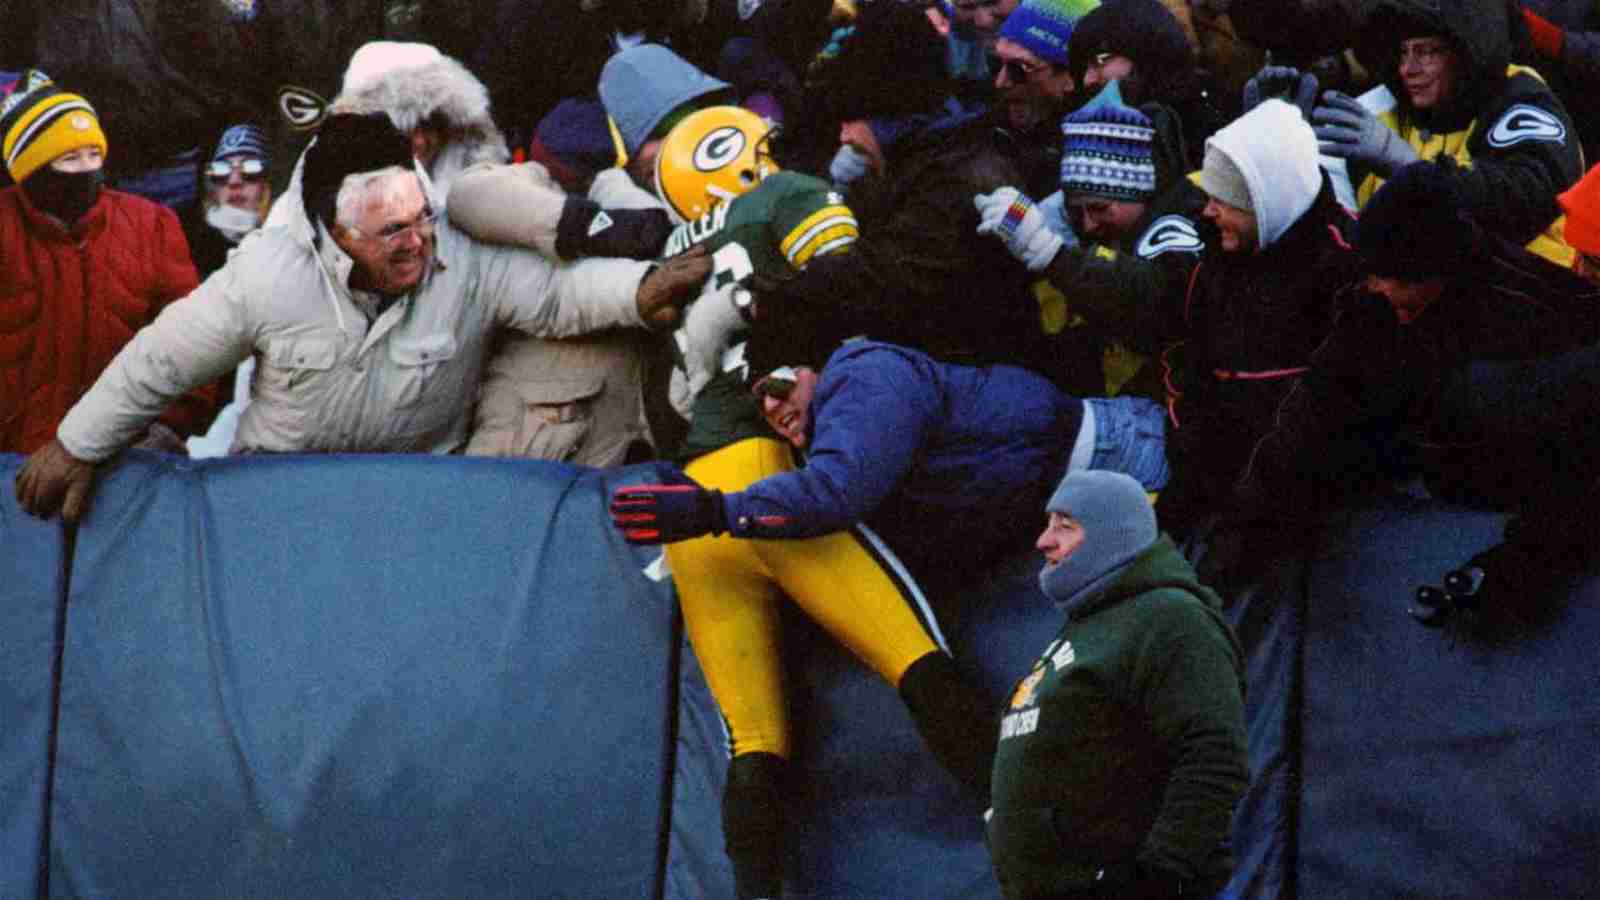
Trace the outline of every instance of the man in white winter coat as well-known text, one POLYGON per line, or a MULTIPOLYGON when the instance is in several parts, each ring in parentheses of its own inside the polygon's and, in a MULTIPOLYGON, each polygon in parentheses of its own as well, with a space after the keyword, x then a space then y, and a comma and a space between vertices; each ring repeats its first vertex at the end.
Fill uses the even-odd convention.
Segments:
POLYGON ((676 320, 681 304, 697 294, 710 266, 705 256, 660 266, 625 260, 590 260, 557 268, 532 251, 483 245, 449 227, 433 210, 407 141, 384 117, 343 114, 329 117, 306 159, 302 188, 306 220, 298 227, 265 229, 245 240, 223 269, 138 334, 61 423, 56 439, 30 457, 16 478, 17 501, 30 513, 75 521, 84 513, 96 466, 133 442, 168 403, 192 387, 215 380, 252 354, 258 359, 254 399, 240 419, 233 452, 454 452, 466 441, 474 396, 497 326, 543 336, 568 336, 607 328, 669 325, 676 320))

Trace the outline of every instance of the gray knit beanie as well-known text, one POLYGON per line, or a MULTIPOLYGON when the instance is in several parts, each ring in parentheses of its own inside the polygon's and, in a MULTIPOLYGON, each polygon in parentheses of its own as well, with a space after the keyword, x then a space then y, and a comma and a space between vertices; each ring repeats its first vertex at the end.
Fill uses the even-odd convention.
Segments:
POLYGON ((1246 178, 1232 158, 1215 144, 1207 142, 1199 184, 1207 194, 1224 203, 1254 214, 1255 208, 1246 178))
POLYGON ((1059 564, 1047 564, 1038 575, 1043 592, 1069 614, 1112 582, 1137 555, 1154 543, 1159 535, 1154 510, 1141 483, 1124 473, 1099 470, 1069 471, 1047 504, 1047 511, 1071 517, 1081 525, 1085 537, 1076 550, 1059 564))

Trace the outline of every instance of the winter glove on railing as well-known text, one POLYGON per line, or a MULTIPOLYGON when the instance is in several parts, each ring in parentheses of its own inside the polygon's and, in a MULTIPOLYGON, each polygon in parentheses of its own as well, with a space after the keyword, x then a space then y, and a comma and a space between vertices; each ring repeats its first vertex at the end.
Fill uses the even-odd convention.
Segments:
POLYGON ((1298 107, 1306 121, 1310 123, 1315 106, 1319 84, 1316 75, 1288 66, 1265 66, 1246 82, 1243 92, 1243 111, 1248 112, 1265 99, 1273 97, 1280 97, 1298 107))
POLYGON ((720 534, 728 530, 721 491, 704 488, 686 475, 674 470, 661 482, 620 487, 613 492, 610 509, 613 522, 629 543, 646 545, 677 542, 709 534, 720 534))
POLYGON ((1336 91, 1329 91, 1323 94, 1323 102, 1313 111, 1312 122, 1321 154, 1362 163, 1382 177, 1388 177, 1400 168, 1419 159, 1415 151, 1397 134, 1355 98, 1336 91))
POLYGON ((1011 187, 1002 187, 991 193, 974 195, 974 203, 980 218, 978 234, 992 234, 1001 238, 1009 251, 1031 271, 1038 272, 1048 267, 1063 245, 1062 238, 1049 229, 1044 215, 1029 198, 1011 187))

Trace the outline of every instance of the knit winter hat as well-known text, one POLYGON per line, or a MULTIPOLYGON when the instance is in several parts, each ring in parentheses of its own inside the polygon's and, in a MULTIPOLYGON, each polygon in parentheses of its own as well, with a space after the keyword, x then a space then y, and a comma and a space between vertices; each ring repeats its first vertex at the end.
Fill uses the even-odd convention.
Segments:
POLYGON ((706 74, 663 45, 646 43, 629 47, 612 56, 602 69, 598 89, 604 108, 618 128, 629 156, 634 155, 669 114, 690 101, 730 89, 728 84, 706 74))
POLYGON ((215 162, 233 155, 242 155, 260 160, 264 163, 271 162, 265 133, 258 127, 252 124, 238 124, 230 127, 223 132, 209 160, 215 162))
POLYGON ((1457 191, 1446 169, 1432 162, 1422 161, 1406 165, 1381 186, 1361 211, 1356 224, 1356 247, 1367 273, 1416 281, 1445 276, 1462 271, 1474 257, 1479 241, 1479 228, 1466 217, 1457 191))
POLYGON ((1005 19, 998 36, 1023 46, 1041 60, 1058 65, 1066 65, 1069 58, 1069 43, 1074 29, 1078 21, 1099 5, 1099 0, 1026 0, 1005 19))
POLYGON ((1156 193, 1157 181, 1152 147, 1154 129, 1150 119, 1140 110, 1126 106, 1122 101, 1119 81, 1112 80, 1088 103, 1062 121, 1064 143, 1060 169, 1061 190, 1067 195, 1089 195, 1118 200, 1140 202, 1150 199, 1156 193))
MULTIPOLYGON (((1177 87, 1194 79, 1195 51, 1183 26, 1168 7, 1159 0, 1108 0, 1084 15, 1073 28, 1068 47, 1069 57, 1068 65, 1075 79, 1081 81, 1088 67, 1097 55, 1107 53, 1121 55, 1132 61, 1141 79, 1148 85, 1169 85, 1177 87)), ((1160 97, 1165 91, 1157 90, 1141 99, 1160 97)))
POLYGON ((1082 470, 1067 473, 1047 504, 1047 511, 1071 517, 1083 528, 1083 542, 1060 564, 1047 564, 1039 574, 1040 587, 1058 606, 1070 613, 1115 579, 1137 555, 1154 543, 1159 536, 1154 509, 1143 487, 1132 477, 1116 471, 1082 470))
POLYGON ((606 115, 604 108, 598 101, 580 98, 569 98, 560 102, 539 122, 528 148, 528 159, 543 164, 568 192, 578 192, 600 171, 623 164, 624 153, 620 136, 606 115))
POLYGON ((1568 244, 1585 255, 1600 256, 1600 165, 1596 165, 1575 184, 1559 195, 1557 199, 1565 213, 1564 237, 1568 244))
POLYGON ((1246 178, 1232 158, 1218 146, 1208 143, 1205 151, 1199 184, 1207 194, 1228 205, 1247 211, 1254 212, 1254 206, 1246 178))
POLYGON ((107 153, 108 145, 94 110, 84 97, 58 89, 47 74, 30 69, 0 107, 0 149, 11 177, 19 183, 61 155, 85 147, 98 147, 103 155, 107 153))
POLYGON ((414 164, 409 139, 395 128, 387 116, 381 113, 358 114, 337 112, 325 119, 314 141, 305 152, 301 186, 303 206, 312 222, 320 218, 330 230, 335 222, 337 194, 347 176, 397 166, 410 170, 414 164))

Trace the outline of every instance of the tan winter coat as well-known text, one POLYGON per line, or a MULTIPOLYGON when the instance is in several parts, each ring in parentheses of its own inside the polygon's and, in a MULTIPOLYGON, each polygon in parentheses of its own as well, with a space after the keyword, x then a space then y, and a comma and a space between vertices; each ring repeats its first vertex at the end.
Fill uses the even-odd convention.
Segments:
MULTIPOLYGON (((655 445, 646 420, 643 397, 646 362, 654 351, 656 336, 636 331, 619 331, 573 339, 552 340, 519 334, 506 335, 485 373, 467 454, 540 458, 600 467, 622 464, 633 444, 655 445)), ((556 233, 566 195, 541 164, 530 162, 511 166, 477 165, 460 174, 450 190, 447 208, 454 223, 481 240, 532 248, 556 261, 556 233)), ((635 186, 620 168, 599 173, 587 196, 605 208, 659 208, 657 199, 635 186)))
POLYGON ((268 228, 247 238, 221 270, 139 332, 62 423, 57 435, 69 452, 82 459, 100 462, 127 445, 178 395, 233 370, 245 357, 255 355, 254 401, 242 413, 232 452, 452 452, 465 443, 476 389, 481 381, 493 334, 502 326, 548 337, 577 335, 616 326, 641 326, 636 304, 637 289, 648 263, 605 259, 556 267, 535 252, 480 244, 440 220, 434 264, 420 287, 369 322, 347 284, 353 261, 324 236, 321 253, 312 248, 303 218, 298 229, 268 228))

